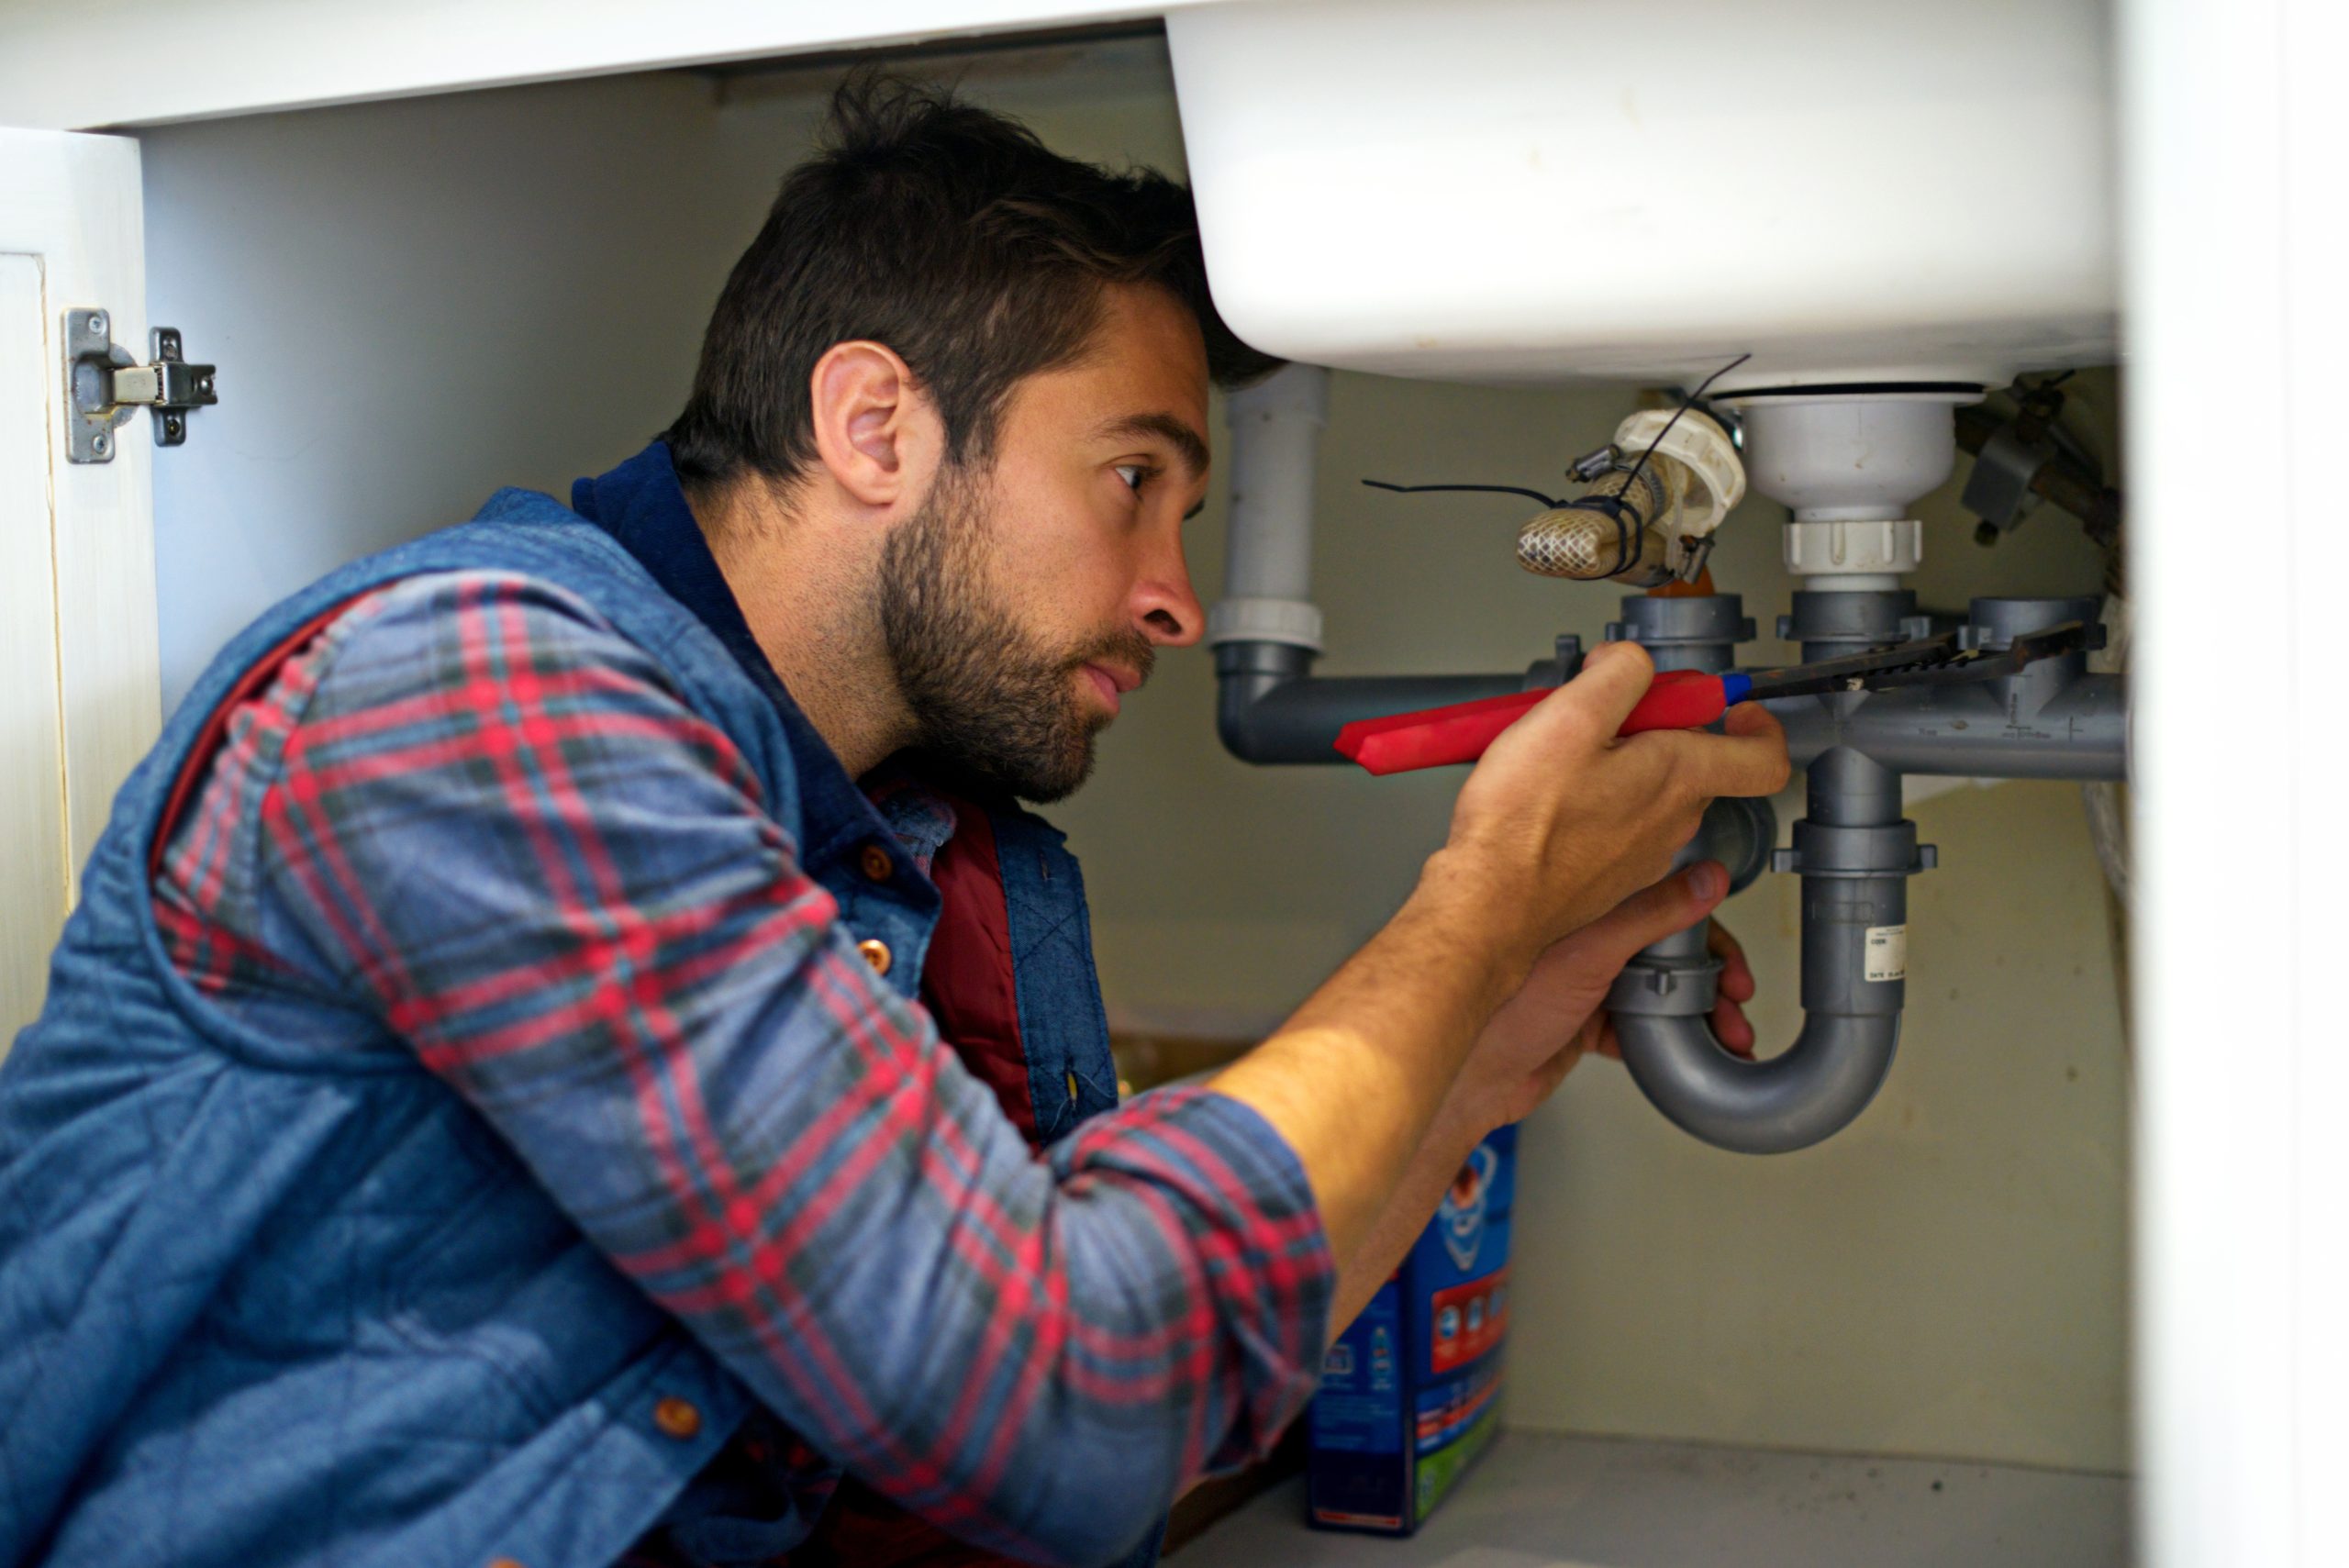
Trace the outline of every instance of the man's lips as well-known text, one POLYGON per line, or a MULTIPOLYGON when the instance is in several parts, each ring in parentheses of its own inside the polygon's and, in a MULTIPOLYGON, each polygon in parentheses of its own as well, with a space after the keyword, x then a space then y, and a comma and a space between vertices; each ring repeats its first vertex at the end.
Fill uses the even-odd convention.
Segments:
POLYGON ((1122 694, 1134 689, 1141 684, 1140 677, 1128 671, 1095 662, 1087 662, 1082 667, 1113 714, 1120 709, 1122 694))

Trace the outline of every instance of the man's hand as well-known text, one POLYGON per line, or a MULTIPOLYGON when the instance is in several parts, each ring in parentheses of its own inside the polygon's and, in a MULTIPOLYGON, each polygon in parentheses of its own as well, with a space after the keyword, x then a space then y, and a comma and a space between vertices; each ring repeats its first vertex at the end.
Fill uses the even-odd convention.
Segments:
MULTIPOLYGON (((1657 731, 1619 740, 1617 732, 1652 680, 1652 663, 1635 644, 1613 644, 1592 654, 1583 673, 1527 713, 1492 745, 1462 790, 1445 846, 1433 856, 1407 906, 1270 1040, 1218 1075, 1210 1086, 1263 1114, 1296 1154, 1313 1190, 1330 1247, 1341 1262, 1339 1324, 1394 1264, 1386 1218, 1493 1014, 1523 988, 1543 953, 1667 875, 1712 797, 1774 794, 1790 772, 1782 731, 1758 706, 1733 709, 1724 735, 1657 731)), ((1616 964, 1667 929, 1665 895, 1592 940, 1616 964)), ((1686 923, 1719 899, 1670 912, 1686 923)), ((1561 966, 1582 973, 1590 958, 1561 966)))
MULTIPOLYGON (((1523 988, 1493 1017, 1389 1201, 1341 1274, 1332 1322, 1341 1329, 1421 1232, 1464 1160, 1495 1128, 1523 1119, 1549 1097, 1585 1054, 1619 1055, 1609 1016, 1600 1006, 1620 966, 1641 948, 1706 916, 1723 897, 1725 876, 1707 862, 1634 895, 1601 920, 1554 945, 1538 962, 1523 988)), ((1753 980, 1735 940, 1716 923, 1709 928, 1709 947, 1725 962, 1714 1019, 1717 1033, 1740 1054, 1749 1054, 1753 1035, 1739 1004, 1753 995, 1753 980)))
POLYGON ((1484 889, 1529 963, 1556 941, 1600 919, 1628 896, 1664 878, 1674 854, 1694 836, 1705 807, 1715 796, 1772 795, 1787 781, 1789 765, 1781 728, 1758 704, 1731 709, 1724 733, 1655 731, 1619 740, 1615 733, 1649 685, 1653 666, 1637 644, 1617 643, 1595 651, 1579 674, 1496 740, 1462 790, 1445 848, 1429 869, 1462 876, 1484 889))
MULTIPOLYGON (((1727 873, 1718 862, 1703 862, 1629 897, 1608 915, 1557 942, 1541 956, 1521 988, 1496 1012, 1480 1037, 1453 1092, 1477 1121, 1476 1135, 1531 1115, 1585 1054, 1620 1055, 1605 998, 1625 963, 1649 944, 1705 919, 1727 894, 1727 873)), ((1753 995, 1752 976, 1733 939, 1715 924, 1709 935, 1709 945, 1726 961, 1714 1023, 1727 1048, 1749 1055, 1753 1035, 1738 1004, 1753 995)))

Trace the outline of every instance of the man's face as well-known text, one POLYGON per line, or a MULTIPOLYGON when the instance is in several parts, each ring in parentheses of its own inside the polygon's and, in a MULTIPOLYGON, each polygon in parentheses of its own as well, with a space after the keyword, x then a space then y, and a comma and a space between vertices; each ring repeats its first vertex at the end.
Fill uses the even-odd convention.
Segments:
POLYGON ((885 547, 881 619, 896 676, 929 751, 1030 801, 1052 802, 1071 794, 1090 772, 1097 734, 1116 717, 1122 695, 1147 679, 1158 645, 1187 646, 1199 639, 1205 621, 1182 555, 1181 521, 1197 506, 1206 484, 1207 363, 1197 325, 1182 305, 1154 289, 1111 289, 1093 346, 1079 362, 1022 381, 1001 418, 994 462, 981 472, 943 471, 918 514, 899 526, 885 547))

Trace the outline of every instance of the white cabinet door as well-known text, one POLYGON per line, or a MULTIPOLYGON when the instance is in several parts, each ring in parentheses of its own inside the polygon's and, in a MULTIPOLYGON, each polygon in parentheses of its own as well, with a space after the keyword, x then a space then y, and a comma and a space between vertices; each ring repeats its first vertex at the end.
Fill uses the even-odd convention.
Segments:
POLYGON ((75 880, 122 778, 153 740, 159 722, 150 435, 143 415, 114 430, 112 462, 70 464, 66 453, 64 313, 71 308, 104 308, 113 339, 144 359, 147 332, 139 147, 127 139, 0 129, 0 1051, 40 1006, 49 952, 75 895, 75 880))

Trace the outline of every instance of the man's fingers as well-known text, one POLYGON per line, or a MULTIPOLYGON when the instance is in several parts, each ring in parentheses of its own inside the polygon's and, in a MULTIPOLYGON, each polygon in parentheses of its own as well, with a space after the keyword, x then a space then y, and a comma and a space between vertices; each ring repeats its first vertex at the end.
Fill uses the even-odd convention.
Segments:
POLYGON ((1783 738, 1783 727, 1767 707, 1757 701, 1740 704, 1729 709, 1723 718, 1723 730, 1729 736, 1742 738, 1775 734, 1783 738))
POLYGON ((1655 740, 1675 748, 1675 764, 1694 793, 1703 797, 1770 795, 1784 788, 1792 773, 1783 728, 1765 709, 1755 704, 1744 704, 1730 710, 1722 735, 1685 731, 1652 732, 1655 740))
POLYGON ((1724 995, 1715 1003, 1711 1015, 1712 1031, 1722 1047, 1732 1054, 1751 1060, 1756 1041, 1755 1032, 1736 1002, 1724 995))
POLYGON ((1751 1000, 1756 993, 1755 982, 1741 944, 1718 920, 1709 929, 1708 947, 1709 952, 1725 961, 1719 983, 1720 994, 1739 1003, 1751 1000))
POLYGON ((1689 928, 1712 911, 1727 895, 1729 878, 1720 863, 1706 860, 1630 895, 1588 929, 1590 935, 1605 940, 1607 951, 1620 962, 1661 938, 1689 928))
POLYGON ((1577 1033, 1577 1041, 1582 1053, 1600 1055, 1620 1061, 1620 1048, 1612 1023, 1611 1015, 1602 1007, 1592 1014, 1577 1033))
POLYGON ((1745 703, 1730 709, 1724 719, 1722 739, 1737 743, 1765 786, 1752 792, 1757 795, 1773 794, 1786 787, 1792 775, 1784 727, 1767 708, 1757 703, 1745 703))
POLYGON ((1580 673, 1531 710, 1510 730, 1548 730, 1556 726, 1570 726, 1584 732, 1594 743, 1613 738, 1649 687, 1653 676, 1653 663, 1645 651, 1634 642, 1603 644, 1586 658, 1580 673))
POLYGON ((1719 996, 1711 1016, 1714 1032, 1720 1044, 1733 1054, 1752 1059, 1757 1038, 1740 1004, 1753 999, 1757 987, 1740 942, 1716 919, 1708 932, 1708 951, 1723 960, 1723 968, 1718 981, 1719 996))
POLYGON ((1714 796, 1756 796, 1773 795, 1785 787, 1792 773, 1783 726, 1757 704, 1746 704, 1731 710, 1725 734, 1703 738, 1709 742, 1702 753, 1717 784, 1702 792, 1714 796))

